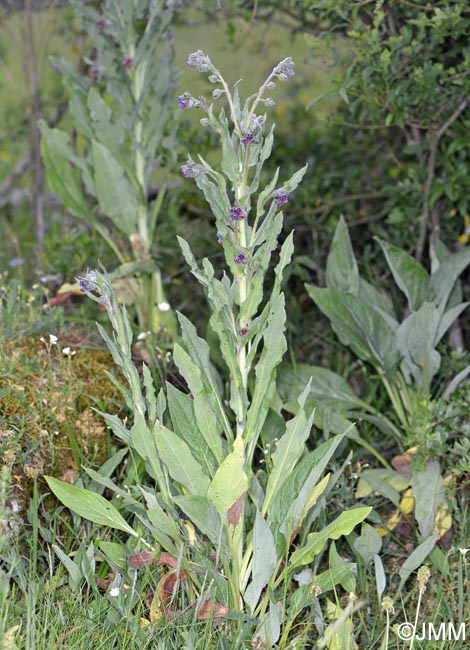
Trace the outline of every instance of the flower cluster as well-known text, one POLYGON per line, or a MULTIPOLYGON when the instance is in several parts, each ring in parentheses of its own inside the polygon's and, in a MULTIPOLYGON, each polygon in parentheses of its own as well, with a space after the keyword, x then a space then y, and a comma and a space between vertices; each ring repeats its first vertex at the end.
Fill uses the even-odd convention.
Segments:
POLYGON ((276 202, 277 206, 280 207, 288 203, 289 198, 289 194, 286 190, 282 189, 278 189, 280 190, 276 190, 273 194, 273 197, 276 202))
POLYGON ((248 261, 244 253, 242 252, 240 252, 234 259, 234 261, 235 263, 240 264, 247 265, 248 261))
POLYGON ((196 68, 199 72, 206 72, 214 68, 208 56, 203 53, 202 49, 188 55, 187 66, 196 68))
POLYGON ((247 145, 254 141, 255 137, 253 133, 251 131, 247 131, 243 136, 241 139, 241 143, 245 145, 247 145))
POLYGON ((194 178, 198 177, 202 173, 202 169, 200 165, 191 160, 186 164, 181 167, 181 173, 185 179, 194 178))
POLYGON ((284 81, 291 77, 295 76, 294 68, 295 64, 292 58, 288 57, 282 61, 275 67, 273 71, 273 75, 281 80, 279 81, 284 81))
POLYGON ((232 222, 245 219, 246 217, 246 213, 243 209, 238 206, 232 206, 230 210, 230 218, 232 222))
POLYGON ((205 99, 202 96, 197 99, 192 96, 190 92, 186 92, 178 97, 178 104, 181 109, 193 108, 202 109, 206 107, 205 99))
POLYGON ((98 287, 96 280, 97 280, 97 275, 95 271, 87 271, 86 275, 78 277, 80 289, 82 292, 91 291, 95 291, 98 287))

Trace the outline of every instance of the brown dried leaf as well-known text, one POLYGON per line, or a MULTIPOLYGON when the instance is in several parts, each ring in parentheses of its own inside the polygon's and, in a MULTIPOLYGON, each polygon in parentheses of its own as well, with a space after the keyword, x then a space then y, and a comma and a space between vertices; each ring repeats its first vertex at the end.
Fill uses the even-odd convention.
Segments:
POLYGON ((197 616, 198 620, 205 620, 215 618, 221 618, 225 616, 230 612, 229 608, 211 600, 205 600, 197 609, 197 616))
POLYGON ((127 561, 129 565, 135 568, 143 568, 143 567, 153 563, 157 557, 157 552, 143 551, 129 556, 127 561))
POLYGON ((227 514, 228 524, 234 526, 234 527, 238 526, 243 509, 243 498, 245 493, 243 493, 232 506, 228 509, 227 514))

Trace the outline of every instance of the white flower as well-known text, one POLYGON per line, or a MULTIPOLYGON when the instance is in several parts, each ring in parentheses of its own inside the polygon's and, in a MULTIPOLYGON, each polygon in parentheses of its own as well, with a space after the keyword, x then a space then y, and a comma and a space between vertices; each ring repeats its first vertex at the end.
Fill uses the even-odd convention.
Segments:
POLYGON ((119 587, 113 587, 109 592, 109 596, 114 597, 115 597, 119 596, 120 592, 120 591, 119 587))
POLYGON ((459 551, 462 556, 465 557, 466 555, 470 550, 469 548, 459 548, 459 551))
POLYGON ((73 352, 69 346, 66 347, 62 349, 62 353, 66 356, 73 356, 77 353, 76 352, 74 349, 73 352))
POLYGON ((56 345, 58 341, 58 337, 52 334, 49 334, 49 341, 51 345, 56 345))
POLYGON ((137 337, 137 340, 144 340, 151 332, 149 331, 145 331, 147 332, 140 332, 137 337))
POLYGON ((159 302, 158 305, 159 310, 165 312, 170 310, 170 304, 167 302, 159 302))

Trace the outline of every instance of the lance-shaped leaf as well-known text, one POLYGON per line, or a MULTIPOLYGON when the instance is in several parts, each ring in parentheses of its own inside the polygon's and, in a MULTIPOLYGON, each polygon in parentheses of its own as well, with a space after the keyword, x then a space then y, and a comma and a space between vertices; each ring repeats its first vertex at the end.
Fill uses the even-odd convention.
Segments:
POLYGON ((211 542, 217 546, 220 544, 225 552, 227 548, 227 542, 226 537, 223 532, 224 528, 223 522, 213 503, 207 497, 190 495, 174 496, 174 501, 200 531, 209 538, 211 542))
POLYGON ((81 188, 79 173, 69 160, 73 154, 69 149, 70 145, 68 135, 57 129, 49 129, 42 121, 40 125, 42 133, 41 144, 41 151, 46 170, 46 177, 50 189, 59 196, 65 207, 73 216, 86 219, 90 213, 81 188))
POLYGON ((354 254, 346 223, 342 215, 336 227, 327 260, 326 273, 326 284, 328 288, 343 292, 347 292, 357 295, 359 288, 359 274, 356 260, 354 254))
POLYGON ((217 462, 205 438, 198 429, 194 411, 194 403, 190 396, 180 391, 171 384, 167 382, 167 396, 171 419, 173 424, 173 428, 180 438, 186 442, 190 448, 195 458, 203 468, 205 473, 209 476, 214 476, 217 466, 217 462))
POLYGON ((92 151, 95 176, 96 196, 105 215, 111 219, 117 228, 128 236, 138 231, 138 212, 139 208, 133 187, 126 176, 124 170, 106 146, 93 139, 92 144, 92 151))
POLYGON ((284 297, 281 293, 271 306, 272 311, 267 326, 263 333, 264 345, 260 358, 256 366, 256 381, 250 408, 248 412, 246 429, 247 433, 247 441, 257 439, 264 423, 275 387, 275 372, 287 348, 284 334, 286 315, 284 305, 284 297))
POLYGON ((157 449, 161 459, 167 468, 169 473, 173 480, 179 483, 187 489, 190 494, 205 496, 210 483, 209 478, 204 473, 198 461, 194 458, 188 445, 179 436, 162 425, 157 425, 154 430, 157 449))
POLYGON ((305 449, 305 443, 309 436, 313 421, 313 415, 308 421, 303 407, 304 407, 306 398, 310 390, 310 382, 300 396, 298 400, 300 407, 299 413, 287 423, 286 431, 277 444, 276 449, 272 456, 273 466, 269 476, 266 488, 266 494, 262 512, 263 516, 268 511, 271 501, 287 479, 292 469, 296 464, 305 449))
POLYGON ((218 428, 213 395, 204 387, 200 369, 194 364, 185 350, 175 342, 174 351, 174 361, 180 372, 188 385, 193 396, 195 417, 199 431, 204 438, 211 452, 214 456, 218 463, 222 462, 223 456, 221 439, 218 428))
POLYGON ((439 302, 439 310, 443 312, 460 275, 467 267, 470 263, 470 248, 465 248, 454 254, 445 255, 442 244, 439 247, 438 241, 434 240, 432 249, 433 253, 433 271, 431 275, 431 283, 437 295, 439 302))
POLYGON ((377 238, 378 241, 384 253, 396 283, 407 298, 409 309, 416 312, 425 302, 431 302, 435 297, 435 293, 431 285, 430 278, 425 268, 411 256, 402 249, 377 238))
POLYGON ((276 549, 273 536, 271 530, 258 510, 257 509, 253 531, 253 549, 252 572, 252 580, 245 591, 244 598, 253 613, 255 609, 262 591, 269 581, 275 572, 277 561, 276 549))
POLYGON ((214 504, 217 510, 223 517, 227 517, 227 511, 234 505, 236 501, 246 493, 248 486, 248 480, 244 468, 245 455, 244 450, 244 443, 240 436, 234 440, 233 450, 224 460, 217 471, 208 489, 207 496, 214 504))
POLYGON ((49 476, 44 476, 47 482, 49 487, 54 494, 64 505, 77 514, 99 525, 103 525, 123 531, 137 538, 139 534, 126 522, 115 506, 100 495, 85 489, 74 486, 49 476))
POLYGON ((155 443, 154 437, 146 424, 144 416, 137 410, 134 415, 134 423, 130 432, 130 444, 145 461, 147 470, 152 477, 158 481, 163 481, 163 472, 155 443))
POLYGON ((385 318, 378 312, 370 308, 352 295, 306 285, 309 294, 324 314, 328 317, 335 332, 342 343, 350 347, 360 358, 380 367, 386 374, 391 374, 395 371, 400 359, 395 343, 395 333, 385 318))
POLYGON ((396 346, 401 353, 407 369, 418 386, 428 392, 433 378, 440 366, 441 357, 435 348, 437 342, 440 319, 439 311, 434 303, 424 303, 417 311, 412 313, 401 323, 396 332, 396 346))
POLYGON ((291 568, 293 568, 310 563, 322 550, 327 540, 332 539, 336 540, 341 536, 350 534, 357 524, 361 523, 370 514, 372 507, 359 507, 341 513, 332 523, 328 525, 322 530, 308 535, 305 544, 294 552, 291 557, 291 568))

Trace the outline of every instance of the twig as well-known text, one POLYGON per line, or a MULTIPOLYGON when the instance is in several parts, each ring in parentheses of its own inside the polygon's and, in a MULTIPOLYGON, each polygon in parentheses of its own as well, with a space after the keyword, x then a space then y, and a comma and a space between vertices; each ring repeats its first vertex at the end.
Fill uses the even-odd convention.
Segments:
POLYGON ((454 112, 444 124, 436 131, 431 134, 431 140, 427 171, 427 176, 423 192, 423 210, 419 222, 419 235, 416 250, 416 258, 419 262, 422 260, 427 233, 430 210, 430 195, 435 175, 438 147, 440 140, 450 127, 458 118, 468 105, 468 100, 464 99, 454 112))

